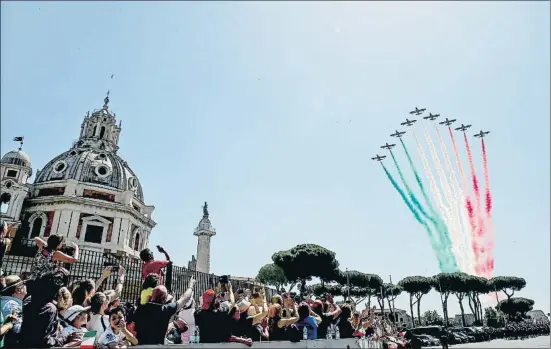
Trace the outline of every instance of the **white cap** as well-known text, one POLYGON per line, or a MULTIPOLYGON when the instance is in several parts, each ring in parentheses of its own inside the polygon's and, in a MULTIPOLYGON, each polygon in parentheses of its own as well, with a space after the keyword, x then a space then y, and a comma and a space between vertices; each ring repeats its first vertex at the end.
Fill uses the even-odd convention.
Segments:
POLYGON ((91 306, 83 307, 79 305, 74 305, 65 310, 64 315, 65 320, 66 320, 70 322, 74 321, 77 316, 83 312, 85 312, 89 310, 91 306))

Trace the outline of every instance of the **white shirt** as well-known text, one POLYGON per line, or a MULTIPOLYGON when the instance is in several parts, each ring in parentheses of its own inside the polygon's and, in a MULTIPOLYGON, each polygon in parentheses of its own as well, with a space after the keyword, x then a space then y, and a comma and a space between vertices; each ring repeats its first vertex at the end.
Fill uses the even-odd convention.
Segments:
POLYGON ((124 332, 120 331, 119 330, 119 334, 115 334, 112 329, 110 325, 105 332, 104 331, 97 341, 99 348, 108 348, 108 345, 113 344, 117 344, 117 345, 122 342, 125 338, 124 332))
POLYGON ((66 338, 71 334, 75 332, 81 332, 83 333, 88 331, 84 328, 77 328, 71 325, 66 326, 68 327, 64 327, 61 333, 62 338, 66 338))
POLYGON ((110 328, 109 316, 107 315, 93 314, 90 320, 87 324, 87 329, 90 331, 96 331, 96 340, 98 340, 102 334, 106 331, 106 329, 110 328), (102 318, 103 320, 103 326, 102 323, 102 318))
POLYGON ((195 325, 195 320, 194 316, 195 308, 193 307, 189 309, 180 310, 182 311, 179 313, 178 318, 182 320, 187 323, 188 329, 186 332, 181 333, 181 336, 182 344, 189 344, 189 341, 190 337, 195 331, 196 326, 195 325))

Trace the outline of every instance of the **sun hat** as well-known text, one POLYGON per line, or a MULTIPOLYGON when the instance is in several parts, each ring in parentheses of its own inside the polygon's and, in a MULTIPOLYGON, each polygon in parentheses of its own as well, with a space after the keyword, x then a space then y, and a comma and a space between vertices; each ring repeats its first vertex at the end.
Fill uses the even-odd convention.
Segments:
POLYGON ((89 310, 91 306, 83 307, 79 305, 74 305, 65 310, 63 317, 64 315, 65 320, 69 321, 70 322, 74 321, 76 317, 80 314, 89 310))

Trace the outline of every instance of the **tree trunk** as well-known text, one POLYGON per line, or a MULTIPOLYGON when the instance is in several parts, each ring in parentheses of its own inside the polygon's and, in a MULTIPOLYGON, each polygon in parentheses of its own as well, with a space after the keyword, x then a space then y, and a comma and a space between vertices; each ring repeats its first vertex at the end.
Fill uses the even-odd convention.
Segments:
POLYGON ((418 320, 419 326, 422 326, 422 323, 420 309, 420 304, 422 296, 419 296, 417 299, 417 310, 418 320))
POLYGON ((461 313, 462 323, 463 327, 466 327, 466 323, 465 319, 464 308, 462 302, 462 301, 464 297, 465 296, 460 293, 455 295, 457 296, 459 302, 461 313))
POLYGON ((478 320, 478 311, 477 307, 476 302, 470 293, 468 296, 468 301, 469 307, 476 320, 478 320), (473 306, 473 302, 474 304, 474 309, 473 306))
POLYGON ((415 325, 415 320, 413 312, 413 294, 410 294, 410 313, 413 325, 413 327, 417 327, 415 325))
POLYGON ((389 307, 390 314, 389 314, 391 318, 392 323, 395 323, 394 311, 393 310, 390 298, 387 298, 388 303, 389 307))
POLYGON ((445 326, 447 326, 448 322, 447 313, 447 298, 445 295, 441 294, 441 301, 443 312, 443 317, 445 326))
POLYGON ((367 297, 367 303, 369 309, 371 306, 371 295, 370 293, 367 297))

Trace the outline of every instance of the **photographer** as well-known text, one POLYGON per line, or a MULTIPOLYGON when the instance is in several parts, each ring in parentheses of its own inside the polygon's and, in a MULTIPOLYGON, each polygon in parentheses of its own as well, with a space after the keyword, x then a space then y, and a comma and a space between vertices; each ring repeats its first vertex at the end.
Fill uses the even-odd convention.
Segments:
POLYGON ((8 333, 13 329, 15 322, 16 324, 19 320, 16 314, 9 314, 8 316, 4 317, 2 313, 0 311, 0 348, 4 348, 4 336, 8 333))
POLYGON ((19 340, 19 336, 21 325, 21 316, 23 309, 23 300, 27 293, 25 282, 15 275, 11 275, 5 278, 5 286, 1 292, 2 297, 0 302, 2 315, 6 318, 13 313, 18 317, 18 321, 14 322, 12 330, 5 336, 5 345, 8 347, 16 347, 19 340))
POLYGON ((47 242, 43 240, 39 237, 35 237, 35 241, 39 249, 35 257, 34 264, 31 272, 30 279, 35 280, 52 271, 56 268, 56 262, 72 264, 78 261, 79 251, 78 246, 72 242, 69 245, 74 248, 74 252, 73 256, 69 256, 61 251, 64 241, 64 236, 55 234, 49 237, 47 242))
POLYGON ((144 263, 142 267, 142 282, 146 278, 148 274, 152 273, 156 274, 160 276, 159 285, 163 285, 163 269, 167 267, 171 262, 170 257, 166 251, 160 246, 157 246, 158 252, 165 254, 166 261, 154 260, 153 252, 147 248, 140 252, 140 258, 144 263))
POLYGON ((146 304, 138 307, 135 314, 135 329, 137 333, 137 338, 141 345, 160 345, 164 344, 165 336, 167 332, 171 318, 190 301, 193 294, 193 288, 195 284, 195 279, 191 277, 188 288, 177 302, 169 302, 169 297, 168 292, 165 286, 159 285, 154 288, 150 301, 146 304))

